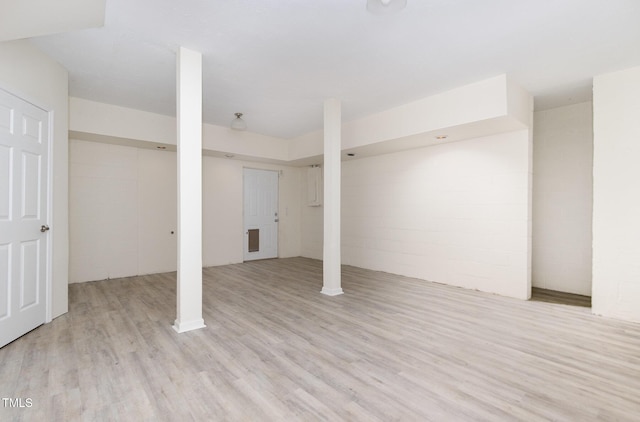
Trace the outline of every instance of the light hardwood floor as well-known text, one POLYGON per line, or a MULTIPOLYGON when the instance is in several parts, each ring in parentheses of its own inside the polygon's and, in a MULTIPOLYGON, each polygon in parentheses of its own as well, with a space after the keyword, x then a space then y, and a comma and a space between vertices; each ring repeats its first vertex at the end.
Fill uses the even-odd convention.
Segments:
POLYGON ((330 297, 320 295, 322 263, 301 257, 208 268, 204 272, 204 317, 207 328, 178 335, 171 327, 175 314, 175 273, 70 285, 70 312, 0 349, 0 396, 31 398, 34 406, 23 409, 0 408, 0 420, 50 421, 92 420, 333 421, 476 421, 481 420, 640 421, 640 325, 592 316, 588 308, 533 301, 522 301, 351 267, 343 267, 344 296, 330 297))

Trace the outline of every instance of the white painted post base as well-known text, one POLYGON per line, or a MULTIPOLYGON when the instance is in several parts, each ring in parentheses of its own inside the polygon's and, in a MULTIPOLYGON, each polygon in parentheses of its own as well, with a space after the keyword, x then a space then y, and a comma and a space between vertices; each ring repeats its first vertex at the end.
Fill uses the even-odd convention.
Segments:
POLYGON ((332 289, 324 287, 323 287, 321 291, 322 294, 329 296, 335 296, 340 295, 344 293, 342 288, 336 288, 332 289))
POLYGON ((206 326, 203 319, 199 319, 201 320, 197 320, 185 322, 180 322, 176 319, 172 327, 177 333, 181 333, 207 327, 206 326))

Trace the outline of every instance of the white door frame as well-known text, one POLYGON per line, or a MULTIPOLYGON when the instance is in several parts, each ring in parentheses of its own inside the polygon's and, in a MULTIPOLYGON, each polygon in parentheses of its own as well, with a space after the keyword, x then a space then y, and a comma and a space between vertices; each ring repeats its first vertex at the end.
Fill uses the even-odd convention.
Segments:
POLYGON ((50 229, 46 238, 45 281, 45 323, 52 322, 52 305, 53 301, 52 282, 52 276, 53 236, 55 236, 56 228, 52 223, 53 219, 53 181, 54 175, 53 170, 54 164, 53 155, 54 109, 20 90, 15 88, 0 81, 0 89, 46 112, 48 123, 48 134, 47 181, 46 185, 47 191, 47 218, 50 229))
POLYGON ((47 250, 45 262, 46 268, 46 278, 45 285, 46 291, 45 296, 46 300, 45 309, 45 323, 52 322, 52 273, 53 263, 52 259, 53 253, 53 236, 55 236, 56 230, 53 220, 53 180, 54 176, 53 171, 53 148, 54 112, 50 109, 34 105, 46 111, 48 118, 48 152, 47 196, 47 213, 48 225, 50 229, 46 240, 47 244, 47 250))

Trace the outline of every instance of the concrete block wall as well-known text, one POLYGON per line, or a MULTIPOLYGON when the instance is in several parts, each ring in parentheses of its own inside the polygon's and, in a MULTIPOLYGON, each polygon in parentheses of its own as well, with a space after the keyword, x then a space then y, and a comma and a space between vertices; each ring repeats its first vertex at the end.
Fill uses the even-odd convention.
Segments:
MULTIPOLYGON (((343 162, 342 173, 342 263, 525 299, 530 296, 530 143, 528 130, 514 132, 343 162)), ((302 251, 315 258, 321 257, 322 232, 314 229, 322 224, 322 214, 309 207, 303 207, 303 221, 314 222, 304 226, 302 251)))
POLYGON ((640 322, 640 91, 640 67, 594 77, 594 107, 593 226, 593 287, 592 304, 594 313, 611 317, 640 322))
POLYGON ((176 170, 175 153, 142 149, 99 143, 70 140, 70 282, 78 282, 176 270, 176 170))

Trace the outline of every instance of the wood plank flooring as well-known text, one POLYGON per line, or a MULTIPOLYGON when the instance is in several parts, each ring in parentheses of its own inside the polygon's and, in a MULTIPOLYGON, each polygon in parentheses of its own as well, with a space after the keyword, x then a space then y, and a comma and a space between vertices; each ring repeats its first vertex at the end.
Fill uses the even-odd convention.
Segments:
POLYGON ((352 267, 343 267, 344 296, 330 297, 320 295, 322 263, 313 259, 295 258, 261 261, 204 269, 204 329, 178 335, 171 326, 175 316, 175 273, 70 285, 70 312, 0 349, 0 397, 32 398, 33 407, 18 409, 0 406, 0 420, 37 421, 111 420, 126 421, 477 421, 640 421, 640 325, 592 316, 588 308, 535 301, 523 301, 352 267))

